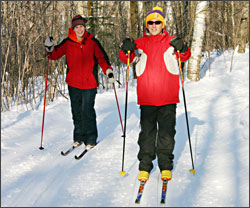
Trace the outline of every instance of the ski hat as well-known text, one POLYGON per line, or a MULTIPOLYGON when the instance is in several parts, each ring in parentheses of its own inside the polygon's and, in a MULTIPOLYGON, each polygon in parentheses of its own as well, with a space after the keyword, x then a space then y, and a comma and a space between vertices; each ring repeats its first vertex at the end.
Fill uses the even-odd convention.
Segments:
POLYGON ((164 19, 165 17, 163 13, 163 9, 162 8, 157 6, 158 7, 153 7, 153 10, 148 13, 147 12, 146 19, 146 28, 148 28, 148 23, 147 25, 148 21, 149 21, 153 19, 155 19, 161 21, 163 25, 163 29, 165 26, 165 21, 164 19))
POLYGON ((87 19, 84 18, 80 15, 75 15, 77 16, 73 17, 72 22, 72 28, 73 30, 75 26, 80 25, 86 26, 84 25, 87 23, 87 19))

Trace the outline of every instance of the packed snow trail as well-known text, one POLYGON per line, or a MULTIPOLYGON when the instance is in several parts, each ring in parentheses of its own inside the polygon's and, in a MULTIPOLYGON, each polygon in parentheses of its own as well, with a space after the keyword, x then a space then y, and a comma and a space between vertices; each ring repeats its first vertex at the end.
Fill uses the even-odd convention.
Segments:
MULTIPOLYGON (((69 102, 63 98, 59 98, 46 107, 43 150, 39 150, 43 107, 41 104, 37 110, 26 111, 25 107, 19 106, 1 114, 1 206, 46 207, 72 207, 111 206, 122 207, 135 206, 136 193, 138 189, 137 183, 138 165, 137 154, 139 149, 137 141, 140 130, 139 122, 140 112, 136 100, 136 86, 129 85, 127 127, 124 168, 127 174, 121 178, 120 174, 122 163, 122 150, 123 138, 113 90, 105 91, 99 90, 95 103, 97 118, 99 144, 79 161, 74 159, 74 154, 79 154, 84 147, 80 147, 65 157, 59 153, 72 143, 72 131, 73 127, 69 102)), ((233 68, 233 72, 229 72, 232 51, 212 55, 211 71, 202 71, 202 79, 198 82, 192 82, 185 80, 185 90, 194 162, 196 173, 194 177, 188 170, 192 168, 182 94, 180 89, 180 102, 177 106, 176 141, 174 153, 174 160, 173 179, 168 183, 166 205, 160 205, 161 185, 160 175, 156 159, 139 206, 210 207, 245 207, 249 206, 249 48, 246 54, 235 54, 233 68)), ((122 88, 117 90, 122 118, 124 113, 125 90, 122 88)))

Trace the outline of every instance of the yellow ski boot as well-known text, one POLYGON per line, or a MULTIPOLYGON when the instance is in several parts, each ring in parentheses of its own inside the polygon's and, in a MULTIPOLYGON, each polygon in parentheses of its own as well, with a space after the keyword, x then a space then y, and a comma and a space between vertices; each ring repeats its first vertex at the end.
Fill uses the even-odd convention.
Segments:
POLYGON ((164 180, 168 180, 168 181, 172 179, 172 175, 170 170, 162 170, 161 173, 161 179, 164 180))
POLYGON ((148 180, 149 172, 145 171, 140 171, 139 175, 138 176, 138 180, 141 181, 147 181, 148 180))

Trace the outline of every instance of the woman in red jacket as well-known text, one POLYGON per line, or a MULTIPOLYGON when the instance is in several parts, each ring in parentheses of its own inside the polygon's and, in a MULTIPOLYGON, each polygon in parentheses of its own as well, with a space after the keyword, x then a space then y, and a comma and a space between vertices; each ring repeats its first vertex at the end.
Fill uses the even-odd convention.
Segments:
POLYGON ((146 28, 143 37, 135 40, 128 38, 124 39, 120 52, 119 57, 125 64, 127 61, 127 51, 131 50, 131 61, 136 62, 137 86, 137 99, 141 109, 140 118, 141 131, 139 135, 138 143, 140 148, 138 155, 140 172, 137 180, 147 180, 150 172, 154 166, 152 162, 157 156, 162 180, 172 178, 171 170, 173 169, 173 161, 174 157, 173 153, 175 141, 174 138, 175 134, 176 114, 176 105, 179 101, 179 71, 177 57, 178 57, 177 50, 180 50, 180 57, 182 62, 188 60, 191 55, 190 50, 184 42, 185 41, 170 35, 164 28, 165 26, 164 15, 161 7, 154 7, 153 10, 146 15, 146 28))
POLYGON ((49 37, 45 42, 48 58, 52 60, 57 60, 66 54, 67 70, 67 75, 66 80, 68 87, 71 104, 72 115, 74 126, 73 137, 74 145, 78 146, 83 142, 91 148, 95 146, 98 135, 96 121, 96 115, 94 107, 96 92, 97 94, 98 78, 98 64, 102 67, 103 73, 107 75, 109 82, 112 83, 115 81, 113 71, 106 53, 98 40, 93 37, 86 29, 87 20, 78 14, 72 20, 72 27, 69 28, 68 33, 68 37, 65 39, 58 45, 54 47, 53 37, 49 37))

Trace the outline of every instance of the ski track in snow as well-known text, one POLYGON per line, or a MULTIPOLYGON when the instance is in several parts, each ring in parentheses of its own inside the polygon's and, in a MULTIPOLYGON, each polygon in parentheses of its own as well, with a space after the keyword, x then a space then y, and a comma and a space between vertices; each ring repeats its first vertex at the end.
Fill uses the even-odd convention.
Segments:
MULTIPOLYGON (((152 207, 188 207, 249 206, 249 72, 249 48, 246 54, 235 54, 233 68, 233 72, 229 72, 231 52, 226 52, 222 55, 213 56, 211 67, 211 72, 205 71, 201 81, 196 83, 185 80, 185 89, 189 124, 194 164, 196 172, 195 176, 188 171, 192 168, 182 93, 180 89, 180 102, 177 106, 177 120, 175 141, 173 179, 168 183, 167 196, 165 205, 160 204, 162 183, 159 169, 157 165, 157 159, 153 161, 154 167, 146 184, 140 205, 134 203, 138 192, 139 184, 137 177, 139 173, 137 155, 139 148, 137 144, 138 135, 140 130, 139 121, 139 108, 136 102, 136 87, 129 86, 127 125, 124 168, 126 175, 122 177, 120 173, 122 166, 122 159, 123 137, 114 94, 113 90, 98 92, 95 105, 97 116, 98 131, 100 143, 78 161, 74 159, 74 155, 78 155, 84 149, 84 145, 75 150, 67 156, 61 156, 60 152, 70 147, 72 140, 72 131, 73 127, 70 109, 70 103, 63 98, 59 98, 46 107, 45 125, 43 139, 44 150, 39 150, 41 135, 42 112, 44 108, 41 104, 37 110, 26 110, 21 106, 2 113, 1 118, 1 206, 48 207, 76 207, 91 206, 132 207, 137 206, 152 207)), ((125 90, 117 88, 117 92, 122 118, 124 117, 125 90)))

